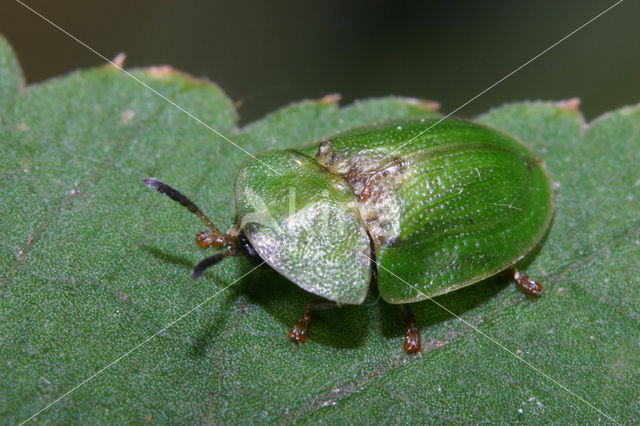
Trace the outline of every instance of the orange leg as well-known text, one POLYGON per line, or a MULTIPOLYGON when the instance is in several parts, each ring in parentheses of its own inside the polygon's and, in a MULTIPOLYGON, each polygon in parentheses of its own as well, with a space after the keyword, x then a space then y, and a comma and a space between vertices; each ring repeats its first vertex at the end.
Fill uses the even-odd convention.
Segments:
POLYGON ((311 319, 311 313, 315 311, 319 311, 338 307, 337 303, 319 299, 308 301, 305 306, 302 314, 298 317, 288 335, 289 341, 301 344, 305 343, 307 337, 308 329, 311 319))
POLYGON ((534 297, 539 296, 542 292, 542 284, 532 279, 527 275, 514 268, 510 268, 509 272, 513 277, 515 281, 517 286, 530 297, 534 297))
POLYGON ((415 354, 420 353, 421 349, 421 337, 420 332, 416 325, 414 321, 414 315, 407 305, 399 305, 403 316, 403 320, 405 324, 404 345, 404 351, 408 354, 415 354))

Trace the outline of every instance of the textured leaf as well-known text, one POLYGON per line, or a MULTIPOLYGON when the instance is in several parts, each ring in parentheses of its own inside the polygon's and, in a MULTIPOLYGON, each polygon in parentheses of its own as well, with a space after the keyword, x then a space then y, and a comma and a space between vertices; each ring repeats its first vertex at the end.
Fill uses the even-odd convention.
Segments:
POLYGON ((15 97, 24 84, 23 77, 18 64, 17 59, 13 53, 12 49, 5 39, 0 36, 0 111, 12 103, 15 97))
MULTIPOLYGON (((100 373, 36 417, 46 423, 188 422, 287 421, 321 422, 591 422, 607 418, 497 345, 492 338, 618 421, 631 423, 640 417, 639 283, 640 227, 640 108, 627 108, 602 116, 587 128, 572 104, 522 103, 493 110, 479 119, 523 138, 543 157, 556 185, 555 220, 545 241, 522 267, 546 283, 544 296, 532 302, 500 276, 436 299, 480 330, 484 336, 429 301, 413 305, 426 347, 422 355, 413 357, 402 354, 402 327, 398 310, 369 296, 364 305, 319 313, 313 320, 307 345, 294 346, 285 335, 310 295, 273 272, 260 269, 223 291, 252 267, 242 258, 227 259, 193 282, 189 269, 206 254, 193 247, 193 235, 203 227, 188 211, 144 187, 141 177, 159 177, 189 195, 223 230, 235 219, 233 180, 247 155, 111 66, 83 71, 20 90, 22 80, 10 50, 0 41, 0 177, 0 378, 0 423, 14 423, 26 419, 96 373, 100 373)), ((165 68, 139 69, 134 74, 250 152, 295 146, 347 128, 391 118, 435 116, 430 104, 396 98, 365 101, 340 109, 331 98, 294 104, 242 129, 235 128, 236 115, 227 97, 215 86, 165 68)))

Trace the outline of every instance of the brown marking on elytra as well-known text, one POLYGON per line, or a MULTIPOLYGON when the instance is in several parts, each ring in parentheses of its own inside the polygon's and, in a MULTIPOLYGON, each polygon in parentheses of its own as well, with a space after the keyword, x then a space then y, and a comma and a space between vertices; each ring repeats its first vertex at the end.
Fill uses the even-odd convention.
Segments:
POLYGON ((361 192, 358 197, 361 201, 367 201, 371 196, 373 191, 372 187, 367 184, 370 182, 366 182, 363 189, 361 192))
POLYGON ((362 161, 359 159, 355 159, 351 162, 349 170, 344 176, 356 196, 362 201, 367 201, 372 195, 376 194, 380 197, 394 186, 395 179, 401 176, 404 168, 404 163, 399 159, 395 158, 389 162, 379 167, 369 170, 362 170, 362 161))
POLYGON ((353 155, 346 156, 341 153, 328 141, 323 141, 315 153, 315 160, 330 172, 343 178, 346 182, 358 201, 357 207, 369 233, 377 245, 384 245, 391 241, 396 240, 399 232, 399 208, 395 195, 398 186, 407 178, 409 170, 407 161, 396 157, 385 158, 384 153, 374 153, 366 151, 353 155), (379 164, 376 155, 380 155, 384 161, 379 164))

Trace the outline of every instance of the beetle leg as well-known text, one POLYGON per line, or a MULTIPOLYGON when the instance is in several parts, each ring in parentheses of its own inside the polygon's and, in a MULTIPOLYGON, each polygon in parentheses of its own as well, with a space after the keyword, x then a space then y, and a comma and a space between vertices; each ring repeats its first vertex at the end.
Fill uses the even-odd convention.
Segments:
POLYGON ((542 292, 542 284, 532 279, 527 275, 512 267, 508 272, 512 273, 517 286, 523 291, 530 297, 539 296, 542 292))
POLYGON ((196 242, 197 246, 201 248, 205 248, 211 246, 216 240, 217 236, 211 232, 207 231, 200 231, 196 236, 196 242))
POLYGON ((307 337, 308 327, 311 320, 311 313, 315 311, 319 311, 327 309, 334 308, 338 306, 335 302, 331 302, 320 299, 308 301, 305 306, 302 314, 298 317, 288 335, 289 341, 301 344, 305 343, 307 337))
POLYGON ((402 312, 403 320, 405 324, 404 345, 404 351, 408 354, 415 354, 421 352, 421 339, 420 332, 414 321, 414 314, 406 304, 399 305, 402 312))

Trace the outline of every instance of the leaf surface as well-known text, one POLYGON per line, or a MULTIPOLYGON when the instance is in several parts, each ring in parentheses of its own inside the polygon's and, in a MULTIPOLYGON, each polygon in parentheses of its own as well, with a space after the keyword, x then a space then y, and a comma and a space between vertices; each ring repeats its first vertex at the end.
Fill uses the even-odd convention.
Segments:
MULTIPOLYGON (((36 417, 44 423, 211 422, 425 422, 591 422, 607 418, 557 384, 554 380, 619 422, 632 422, 640 416, 639 284, 640 230, 640 108, 632 107, 614 111, 586 126, 579 112, 561 103, 520 103, 498 108, 478 118, 525 140, 544 159, 555 183, 555 218, 547 237, 522 268, 545 283, 545 294, 537 300, 529 300, 499 276, 436 299, 465 323, 428 301, 413 305, 423 336, 424 353, 416 358, 402 354, 402 319, 397 309, 368 296, 364 304, 316 314, 307 344, 298 347, 288 342, 285 335, 310 295, 270 270, 258 270, 232 284, 252 267, 242 258, 227 259, 193 282, 189 269, 206 254, 194 247, 193 237, 203 226, 182 207, 147 189, 139 179, 149 176, 160 178, 192 198, 223 230, 235 220, 234 179, 247 154, 112 67, 90 69, 21 89, 22 78, 11 50, 0 41, 0 227, 3 237, 0 243, 0 422, 21 422, 71 390, 76 389, 36 417), (514 354, 549 376, 545 377, 514 354)), ((341 109, 331 98, 292 104, 242 129, 236 128, 236 114, 229 99, 214 85, 164 67, 135 70, 133 74, 249 152, 297 146, 349 128, 393 118, 437 116, 430 104, 402 98, 369 99, 341 109)))

